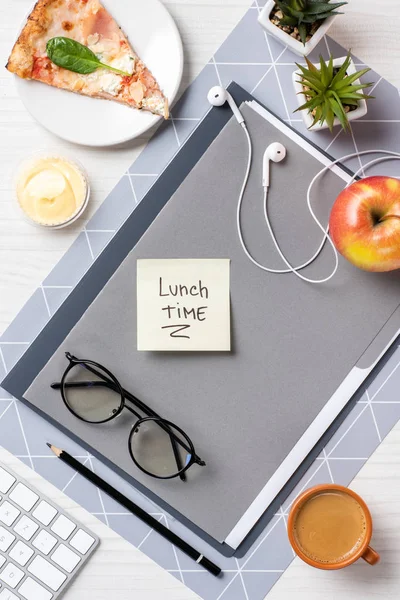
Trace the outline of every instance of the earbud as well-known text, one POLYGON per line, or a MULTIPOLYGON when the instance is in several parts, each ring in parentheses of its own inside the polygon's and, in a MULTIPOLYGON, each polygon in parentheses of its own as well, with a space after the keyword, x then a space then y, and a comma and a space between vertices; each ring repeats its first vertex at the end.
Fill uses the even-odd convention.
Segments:
POLYGON ((214 86, 209 92, 207 97, 210 104, 217 107, 222 107, 227 101, 231 109, 239 124, 241 125, 245 123, 245 120, 236 104, 235 103, 230 93, 224 88, 219 86, 214 86))
POLYGON ((286 148, 280 143, 275 142, 269 145, 266 150, 264 154, 263 161, 263 186, 265 189, 269 186, 270 172, 269 165, 270 161, 277 163, 281 162, 286 156, 286 148))

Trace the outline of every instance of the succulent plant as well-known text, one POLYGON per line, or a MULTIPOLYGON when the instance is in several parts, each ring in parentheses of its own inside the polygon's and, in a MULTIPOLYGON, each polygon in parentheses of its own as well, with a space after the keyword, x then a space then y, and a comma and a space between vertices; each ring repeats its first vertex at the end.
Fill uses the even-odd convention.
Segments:
POLYGON ((350 51, 340 68, 335 69, 333 65, 333 59, 331 55, 328 64, 320 55, 320 69, 305 58, 308 68, 296 63, 300 71, 299 75, 300 79, 299 83, 303 85, 305 91, 301 92, 308 100, 295 111, 306 110, 314 116, 312 127, 318 122, 322 125, 325 121, 332 132, 335 116, 339 119, 343 129, 347 129, 349 125, 345 106, 349 110, 358 105, 360 99, 369 99, 374 97, 360 92, 360 90, 370 87, 374 83, 365 83, 355 84, 354 82, 369 71, 369 67, 350 75, 346 74, 351 61, 350 51))
POLYGON ((297 27, 301 41, 305 44, 307 40, 307 36, 310 35, 311 27, 315 22, 324 20, 328 17, 338 13, 336 9, 348 3, 345 2, 330 3, 330 0, 274 0, 276 5, 284 15, 279 20, 281 26, 290 26, 297 27))

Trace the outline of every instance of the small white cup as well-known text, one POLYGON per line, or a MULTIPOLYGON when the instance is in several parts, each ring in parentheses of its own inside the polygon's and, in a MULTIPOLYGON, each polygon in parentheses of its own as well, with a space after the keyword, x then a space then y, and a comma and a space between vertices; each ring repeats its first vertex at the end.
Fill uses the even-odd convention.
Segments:
POLYGON ((19 214, 29 223, 43 229, 52 230, 58 230, 69 226, 75 222, 86 210, 89 201, 91 190, 88 175, 86 171, 80 162, 65 155, 43 151, 39 151, 20 162, 17 168, 14 178, 15 199, 18 209, 19 214), (46 158, 62 160, 70 164, 80 173, 84 180, 86 185, 86 193, 84 201, 78 209, 66 220, 53 225, 47 225, 32 218, 25 212, 21 205, 17 195, 17 182, 20 175, 28 169, 30 164, 34 165, 37 160, 46 158))

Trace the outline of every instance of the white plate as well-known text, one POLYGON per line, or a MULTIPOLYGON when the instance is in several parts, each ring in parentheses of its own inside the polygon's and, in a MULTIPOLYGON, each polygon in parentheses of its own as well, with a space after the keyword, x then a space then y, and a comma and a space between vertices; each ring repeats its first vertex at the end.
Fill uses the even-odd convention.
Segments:
MULTIPOLYGON (((24 104, 33 117, 48 130, 60 137, 74 143, 90 146, 102 146, 113 145, 127 141, 141 135, 159 121, 161 117, 127 107, 111 101, 90 98, 51 87, 45 84, 16 77, 18 91, 24 104)), ((127 36, 134 49, 152 72, 170 103, 174 100, 180 84, 183 70, 183 52, 181 39, 177 28, 172 18, 159 0, 104 0, 103 4, 110 12, 127 36)))

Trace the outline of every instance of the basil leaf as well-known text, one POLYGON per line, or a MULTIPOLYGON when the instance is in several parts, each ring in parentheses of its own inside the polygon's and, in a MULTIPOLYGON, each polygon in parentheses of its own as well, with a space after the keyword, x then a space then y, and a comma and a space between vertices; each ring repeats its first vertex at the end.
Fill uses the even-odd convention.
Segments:
POLYGON ((46 48, 48 57, 53 63, 62 68, 81 74, 89 74, 101 67, 112 71, 124 76, 130 76, 131 74, 112 67, 101 62, 95 54, 89 48, 70 38, 62 37, 54 37, 47 42, 46 48))

